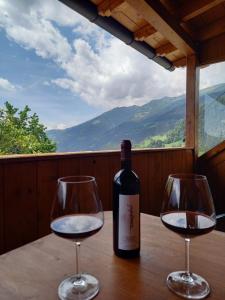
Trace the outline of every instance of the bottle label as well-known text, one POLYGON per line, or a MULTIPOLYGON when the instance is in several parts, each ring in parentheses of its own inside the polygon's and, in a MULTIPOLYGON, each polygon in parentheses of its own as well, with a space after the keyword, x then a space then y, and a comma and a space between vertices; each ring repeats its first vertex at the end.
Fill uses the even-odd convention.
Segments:
POLYGON ((139 224, 140 224, 139 220, 140 216, 139 211, 139 194, 135 195, 124 195, 120 194, 119 197, 119 210, 118 243, 118 248, 122 250, 133 250, 139 248, 139 237, 140 233, 139 224))

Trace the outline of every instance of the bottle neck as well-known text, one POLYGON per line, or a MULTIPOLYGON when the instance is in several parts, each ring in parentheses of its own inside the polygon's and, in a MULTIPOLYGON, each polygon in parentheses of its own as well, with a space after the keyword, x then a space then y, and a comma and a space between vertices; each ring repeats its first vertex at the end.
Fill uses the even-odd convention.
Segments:
POLYGON ((131 159, 124 159, 126 160, 121 160, 121 169, 131 170, 131 159))

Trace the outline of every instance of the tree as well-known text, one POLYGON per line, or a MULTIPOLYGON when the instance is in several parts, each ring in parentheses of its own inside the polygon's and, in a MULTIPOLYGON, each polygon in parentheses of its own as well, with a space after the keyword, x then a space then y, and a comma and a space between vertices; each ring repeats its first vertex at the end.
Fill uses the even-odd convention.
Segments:
POLYGON ((167 146, 168 147, 180 147, 183 145, 184 141, 184 120, 182 119, 175 124, 175 127, 167 132, 160 136, 160 135, 149 137, 136 146, 142 148, 145 148, 147 147, 152 148, 163 148, 167 146))
POLYGON ((46 130, 47 128, 39 122, 39 116, 35 113, 30 116, 31 109, 26 105, 23 110, 20 111, 7 101, 4 108, 0 109, 0 154, 28 154, 37 153, 56 152, 56 144, 47 137, 46 130))
POLYGON ((178 121, 173 129, 167 132, 166 137, 166 143, 169 144, 179 142, 182 144, 184 140, 184 132, 185 124, 184 126, 184 121, 183 119, 178 121))

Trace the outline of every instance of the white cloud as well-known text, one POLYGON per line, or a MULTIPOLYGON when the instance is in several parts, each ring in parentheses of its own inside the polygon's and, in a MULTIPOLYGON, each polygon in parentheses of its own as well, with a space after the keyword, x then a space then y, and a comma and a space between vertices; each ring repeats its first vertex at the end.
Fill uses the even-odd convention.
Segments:
POLYGON ((46 80, 46 81, 43 82, 43 85, 48 86, 50 86, 50 82, 46 80))
POLYGON ((103 48, 99 53, 95 52, 85 40, 76 40, 74 44, 75 52, 71 61, 64 65, 68 78, 61 78, 53 81, 62 88, 69 89, 75 93, 80 94, 89 104, 111 108, 117 106, 137 104, 141 105, 151 99, 164 96, 176 96, 185 92, 185 70, 180 69, 170 73, 149 60, 117 39, 113 38, 109 42, 108 46, 103 48))
POLYGON ((52 0, 47 1, 43 0, 26 0, 14 1, 0 0, 0 27, 4 28, 8 37, 26 49, 31 49, 35 51, 37 55, 45 59, 52 59, 64 72, 66 77, 52 80, 52 82, 65 89, 69 89, 72 93, 79 94, 82 99, 91 105, 100 106, 107 109, 118 106, 137 104, 141 105, 151 99, 166 96, 177 96, 185 91, 185 70, 177 70, 171 73, 146 58, 117 39, 110 36, 95 25, 91 23, 58 1, 52 0), (70 43, 60 30, 60 26, 70 26, 74 36, 74 42, 70 43), (58 27, 54 24, 57 23, 58 27))
POLYGON ((0 78, 0 89, 3 89, 9 91, 13 91, 15 90, 15 86, 6 79, 4 78, 0 78))
POLYGON ((215 64, 207 66, 207 67, 200 69, 200 88, 206 88, 220 83, 224 83, 225 81, 225 75, 224 77, 225 71, 225 62, 222 62, 215 64))
MULTIPOLYGON (((39 13, 30 9, 26 8, 25 12, 19 11, 19 7, 18 7, 11 2, 6 4, 3 0, 0 0, 0 27, 4 28, 9 38, 13 40, 19 44, 23 47, 27 49, 34 49, 37 55, 43 58, 51 58, 59 64, 66 60, 68 60, 71 54, 71 47, 65 37, 61 35, 58 29, 54 27, 52 23, 42 17, 40 17, 39 13), (18 10, 17 12, 16 7, 18 10)), ((20 4, 23 8, 22 3, 23 1, 22 0, 20 4)))
POLYGON ((57 129, 64 129, 68 127, 68 124, 62 123, 50 123, 52 124, 47 124, 47 128, 48 130, 57 129))
POLYGON ((74 92, 78 89, 78 86, 76 86, 76 82, 73 81, 73 80, 65 78, 59 78, 54 80, 50 81, 53 83, 54 83, 60 87, 64 89, 68 89, 74 92))
POLYGON ((1 13, 8 17, 13 19, 22 24, 23 23, 23 19, 20 20, 20 17, 28 16, 33 17, 36 13, 41 18, 48 20, 57 22, 59 25, 66 26, 73 26, 79 22, 82 18, 79 14, 75 14, 71 9, 57 0, 47 0, 49 1, 41 0, 18 0, 20 1, 14 0, 9 1, 7 0, 0 0, 1 13))

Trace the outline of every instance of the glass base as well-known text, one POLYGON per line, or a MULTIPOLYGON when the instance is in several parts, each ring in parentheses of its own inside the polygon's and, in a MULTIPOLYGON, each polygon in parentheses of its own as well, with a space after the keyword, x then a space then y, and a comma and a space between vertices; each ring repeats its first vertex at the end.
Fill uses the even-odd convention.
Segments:
POLYGON ((74 275, 65 279, 65 280, 61 282, 58 288, 58 295, 61 300, 87 300, 92 299, 98 294, 99 290, 99 283, 98 279, 93 276, 89 274, 83 274, 79 275, 74 275))
POLYGON ((170 273, 167 278, 167 284, 170 290, 176 294, 184 298, 191 299, 202 299, 208 296, 210 292, 210 288, 208 283, 205 279, 198 275, 194 273, 190 273, 190 275, 188 275, 183 271, 179 271, 171 273, 170 273))

